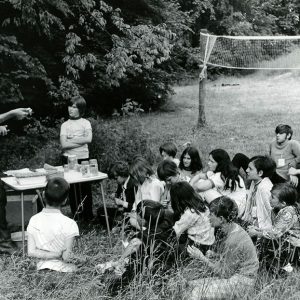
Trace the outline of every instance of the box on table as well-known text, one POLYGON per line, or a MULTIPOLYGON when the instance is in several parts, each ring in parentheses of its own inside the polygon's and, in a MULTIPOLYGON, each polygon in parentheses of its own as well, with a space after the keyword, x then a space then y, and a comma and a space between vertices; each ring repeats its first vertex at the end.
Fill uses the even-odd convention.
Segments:
MULTIPOLYGON (((14 191, 8 190, 6 192, 7 197, 6 214, 6 218, 8 223, 14 225, 21 226, 22 224, 21 207, 21 194, 22 193, 14 191)), ((23 192, 24 198, 24 220, 25 224, 27 224, 32 216, 37 213, 37 194, 33 191, 25 191, 23 192)))

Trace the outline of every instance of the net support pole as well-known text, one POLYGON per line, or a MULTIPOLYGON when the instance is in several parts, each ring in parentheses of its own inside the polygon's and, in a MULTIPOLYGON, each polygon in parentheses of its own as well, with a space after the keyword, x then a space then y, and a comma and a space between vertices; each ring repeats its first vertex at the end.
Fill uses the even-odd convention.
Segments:
MULTIPOLYGON (((205 64, 201 65, 201 71, 199 75, 199 87, 198 106, 198 115, 197 128, 200 128, 205 126, 206 124, 205 107, 205 103, 206 89, 205 89, 207 74, 207 68, 205 64)), ((205 29, 202 29, 201 32, 203 33, 207 33, 209 32, 205 29)), ((207 42, 206 49, 208 46, 208 39, 207 42)))

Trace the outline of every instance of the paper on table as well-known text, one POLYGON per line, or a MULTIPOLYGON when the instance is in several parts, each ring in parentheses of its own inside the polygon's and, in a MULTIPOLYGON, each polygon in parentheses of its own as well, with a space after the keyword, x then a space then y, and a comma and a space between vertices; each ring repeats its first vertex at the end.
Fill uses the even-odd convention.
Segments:
POLYGON ((8 175, 9 176, 15 176, 16 173, 26 173, 30 172, 29 168, 22 168, 24 169, 14 170, 9 170, 4 172, 4 174, 8 175))

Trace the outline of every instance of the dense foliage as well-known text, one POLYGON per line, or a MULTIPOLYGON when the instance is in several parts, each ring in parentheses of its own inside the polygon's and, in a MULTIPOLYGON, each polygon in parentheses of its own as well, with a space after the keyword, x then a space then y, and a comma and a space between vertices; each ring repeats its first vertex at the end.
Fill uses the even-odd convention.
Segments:
POLYGON ((90 108, 98 113, 112 113, 114 109, 120 110, 127 98, 142 104, 143 109, 156 109, 168 96, 171 91, 171 83, 198 70, 197 50, 200 28, 206 28, 212 33, 236 35, 269 34, 297 34, 300 28, 299 23, 300 3, 296 0, 217 0, 108 0, 104 1, 96 0, 1 0, 0 5, 0 21, 1 25, 0 40, 0 105, 5 104, 5 108, 18 105, 30 105, 34 110, 37 117, 48 116, 58 118, 64 114, 61 107, 71 95, 80 93, 86 98, 90 108))

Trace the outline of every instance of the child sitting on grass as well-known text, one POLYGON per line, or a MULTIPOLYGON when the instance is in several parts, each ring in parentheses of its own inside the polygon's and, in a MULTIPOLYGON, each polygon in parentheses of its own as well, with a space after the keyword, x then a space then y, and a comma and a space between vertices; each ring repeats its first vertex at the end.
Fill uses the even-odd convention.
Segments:
POLYGON ((157 172, 158 177, 160 180, 165 182, 165 189, 163 194, 161 198, 161 202, 164 207, 167 208, 171 209, 170 194, 170 189, 172 185, 173 184, 177 182, 184 181, 189 181, 189 177, 182 177, 175 162, 168 160, 164 160, 158 165, 157 172))
POLYGON ((209 277, 191 281, 189 283, 190 289, 187 291, 188 299, 192 300, 209 299, 241 299, 253 289, 259 266, 256 250, 254 245, 251 239, 245 230, 235 223, 238 214, 238 210, 235 202, 226 196, 223 196, 216 199, 211 203, 210 210, 210 225, 215 228, 216 238, 216 242, 213 249, 215 254, 211 251, 205 256, 198 248, 189 246, 188 251, 191 256, 199 260, 200 263, 204 265, 205 270, 210 271, 209 277))
POLYGON ((190 183, 197 192, 200 193, 204 200, 209 204, 215 199, 221 196, 227 196, 233 199, 236 203, 238 207, 239 211, 239 217, 244 211, 246 202, 246 198, 247 194, 244 182, 241 176, 239 176, 238 170, 233 164, 230 159, 229 154, 225 150, 221 149, 216 149, 210 152, 209 157, 208 166, 209 170, 206 174, 202 173, 195 176, 190 182, 190 183))
POLYGON ((49 180, 46 186, 44 194, 46 206, 41 212, 31 217, 27 228, 28 238, 28 256, 41 259, 37 264, 37 270, 48 269, 63 272, 71 272, 75 271, 75 265, 67 263, 71 253, 75 237, 79 235, 79 230, 75 221, 63 215, 60 209, 65 203, 69 192, 69 185, 65 179, 56 177, 49 180))
MULTIPOLYGON (((129 167, 127 163, 123 161, 118 161, 113 164, 108 173, 108 177, 115 180, 117 183, 117 189, 114 195, 115 207, 107 207, 107 213, 110 226, 116 225, 118 221, 122 220, 125 214, 131 211, 135 200, 135 186, 132 179, 129 175, 129 167)), ((102 225, 106 226, 105 214, 104 207, 97 208, 97 215, 99 220, 102 225)))
POLYGON ((270 203, 274 213, 272 226, 266 229, 262 229, 254 226, 248 229, 250 236, 261 238, 260 244, 261 250, 261 258, 268 270, 277 273, 283 267, 290 263, 295 263, 299 266, 299 251, 293 247, 290 242, 290 238, 296 237, 299 241, 300 235, 300 223, 299 225, 300 212, 298 202, 298 194, 296 189, 288 183, 275 184, 271 191, 271 198, 270 203))
POLYGON ((247 169, 246 170, 247 178, 251 183, 249 191, 247 196, 246 207, 241 219, 245 224, 250 225, 254 225, 261 229, 265 228, 269 228, 272 226, 271 215, 271 208, 270 204, 271 192, 273 185, 270 179, 274 173, 276 168, 276 165, 272 158, 267 156, 256 156, 251 158, 247 169))
POLYGON ((180 162, 179 159, 175 158, 175 157, 177 153, 177 149, 174 143, 170 142, 166 142, 160 146, 159 151, 163 159, 165 160, 167 159, 173 161, 178 167, 180 162))
POLYGON ((179 169, 180 173, 183 177, 187 177, 192 178, 200 172, 201 172, 203 167, 199 152, 195 147, 189 146, 183 151, 183 152, 180 158, 179 169))
MULTIPOLYGON (((171 201, 171 205, 174 212, 174 220, 176 221, 173 228, 179 241, 182 246, 189 244, 195 245, 202 248, 204 251, 215 242, 214 231, 209 222, 208 215, 209 217, 209 210, 200 196, 195 191, 188 182, 177 182, 172 185, 170 191, 171 201)), ((182 249, 184 254, 185 250, 186 249, 182 249)))

